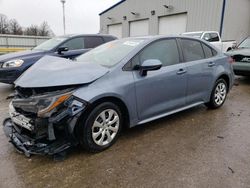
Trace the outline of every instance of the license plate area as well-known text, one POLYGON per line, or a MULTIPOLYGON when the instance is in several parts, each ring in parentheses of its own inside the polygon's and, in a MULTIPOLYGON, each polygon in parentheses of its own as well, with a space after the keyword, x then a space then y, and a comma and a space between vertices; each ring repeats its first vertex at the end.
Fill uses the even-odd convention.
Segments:
POLYGON ((31 121, 32 120, 19 113, 15 111, 15 109, 12 104, 13 103, 10 103, 9 108, 9 114, 12 121, 19 126, 23 127, 24 128, 30 130, 28 131, 32 131, 34 130, 34 126, 30 123, 31 121))

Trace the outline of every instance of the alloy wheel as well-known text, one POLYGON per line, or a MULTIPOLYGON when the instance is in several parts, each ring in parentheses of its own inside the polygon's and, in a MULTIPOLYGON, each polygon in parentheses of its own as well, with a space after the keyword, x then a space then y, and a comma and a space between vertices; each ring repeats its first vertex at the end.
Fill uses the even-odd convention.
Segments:
POLYGON ((227 92, 227 89, 225 84, 221 82, 217 85, 217 86, 215 90, 215 95, 214 100, 217 105, 221 105, 225 100, 227 92))
POLYGON ((92 136, 93 140, 96 144, 100 146, 104 146, 110 144, 117 134, 119 129, 120 123, 120 119, 118 114, 115 110, 111 109, 106 109, 99 114, 95 120, 92 127, 92 136))

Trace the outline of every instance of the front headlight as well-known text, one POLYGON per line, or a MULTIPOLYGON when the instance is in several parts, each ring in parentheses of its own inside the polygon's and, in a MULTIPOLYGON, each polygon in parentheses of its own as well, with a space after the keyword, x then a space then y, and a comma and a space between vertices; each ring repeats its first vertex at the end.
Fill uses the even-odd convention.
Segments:
POLYGON ((3 62, 2 68, 8 68, 19 67, 25 62, 23 60, 19 59, 14 59, 16 60, 11 60, 4 63, 3 62))
POLYGON ((72 95, 73 91, 65 93, 61 94, 57 94, 59 93, 53 95, 53 94, 44 95, 32 97, 25 99, 13 99, 12 103, 15 108, 21 108, 23 111, 28 112, 37 113, 37 116, 40 117, 46 117, 50 115, 50 112, 54 112, 52 111, 61 104, 63 103, 72 95))

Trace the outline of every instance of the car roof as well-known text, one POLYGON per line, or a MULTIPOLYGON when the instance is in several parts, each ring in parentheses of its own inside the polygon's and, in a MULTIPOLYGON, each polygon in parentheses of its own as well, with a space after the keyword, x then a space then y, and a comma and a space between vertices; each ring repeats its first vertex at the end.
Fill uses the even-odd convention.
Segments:
POLYGON ((146 40, 155 40, 165 38, 182 38, 193 39, 201 41, 201 39, 188 36, 178 35, 155 35, 153 36, 145 36, 133 37, 123 38, 126 39, 132 39, 139 40, 137 39, 146 40))
POLYGON ((202 33, 206 32, 209 33, 218 33, 218 31, 194 31, 190 32, 185 32, 181 34, 191 34, 202 33))
POLYGON ((94 36, 109 37, 118 38, 112 35, 104 34, 69 34, 65 35, 57 36, 59 37, 70 38, 75 37, 79 37, 94 36))

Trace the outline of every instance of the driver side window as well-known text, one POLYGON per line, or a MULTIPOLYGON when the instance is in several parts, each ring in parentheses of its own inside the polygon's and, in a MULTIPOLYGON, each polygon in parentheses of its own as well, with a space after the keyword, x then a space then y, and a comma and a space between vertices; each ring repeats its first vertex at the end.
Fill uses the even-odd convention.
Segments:
POLYGON ((74 38, 68 41, 61 45, 63 46, 60 47, 68 47, 69 50, 73 50, 84 49, 84 40, 81 36, 81 38, 77 37, 79 38, 74 38))
POLYGON ((132 60, 132 64, 134 65, 138 65, 142 64, 145 60, 154 59, 160 60, 162 64, 162 66, 168 66, 176 64, 180 62, 179 53, 176 40, 174 39, 166 39, 162 40, 154 42, 146 47, 132 60))

